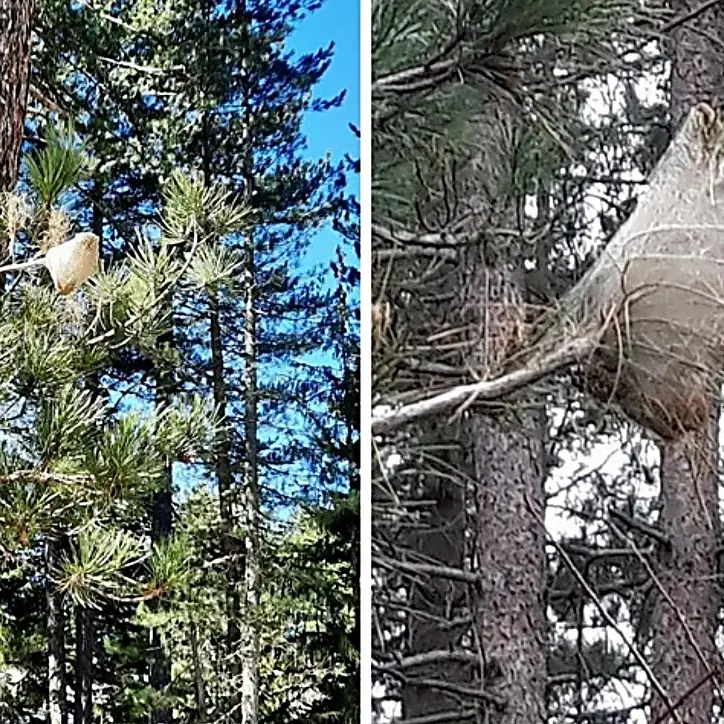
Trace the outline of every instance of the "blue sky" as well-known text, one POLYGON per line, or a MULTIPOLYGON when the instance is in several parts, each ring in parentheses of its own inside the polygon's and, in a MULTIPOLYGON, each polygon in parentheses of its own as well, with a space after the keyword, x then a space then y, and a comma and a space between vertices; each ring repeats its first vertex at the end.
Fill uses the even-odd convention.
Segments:
MULTIPOLYGON (((334 55, 329 69, 315 89, 315 97, 328 99, 337 96, 344 88, 348 92, 341 107, 324 112, 307 114, 302 129, 308 141, 307 156, 312 159, 319 159, 330 153, 333 162, 340 162, 347 153, 354 159, 360 156, 359 141, 349 128, 350 123, 360 126, 360 10, 358 1, 338 0, 326 0, 322 8, 305 19, 289 38, 287 47, 299 54, 313 52, 325 47, 331 42, 335 43, 334 55)), ((324 281, 331 286, 335 281, 329 269, 329 262, 335 259, 335 250, 342 240, 330 227, 316 231, 304 260, 303 272, 322 265, 327 271, 324 281)), ((298 494, 300 486, 307 485, 312 491, 319 482, 303 466, 293 471, 287 469, 278 481, 266 480, 268 484, 287 493, 298 494)), ((305 356, 305 363, 316 366, 327 366, 331 361, 329 355, 321 350, 305 356)), ((347 174, 347 192, 359 196, 360 187, 359 178, 353 174, 347 174)), ((281 448, 286 444, 285 436, 274 431, 273 444, 281 448)), ((276 508, 276 514, 283 520, 292 508, 276 508)), ((306 422, 300 417, 297 424, 304 426, 306 422)))
MULTIPOLYGON (((360 118, 360 11, 359 2, 347 0, 326 0, 322 8, 305 19, 291 36, 289 46, 298 53, 312 52, 326 46, 332 40, 335 44, 334 58, 329 69, 317 87, 315 96, 329 99, 345 88, 348 94, 340 108, 316 114, 308 114, 303 125, 303 130, 308 139, 308 155, 312 158, 319 158, 330 152, 334 161, 340 161, 347 152, 354 158, 359 158, 359 142, 349 128, 349 122, 359 126, 360 118)), ((339 242, 337 235, 329 229, 322 229, 313 240, 307 260, 310 265, 328 262, 333 256, 333 250, 339 242)), ((349 191, 359 197, 359 179, 353 175, 348 175, 349 191)))

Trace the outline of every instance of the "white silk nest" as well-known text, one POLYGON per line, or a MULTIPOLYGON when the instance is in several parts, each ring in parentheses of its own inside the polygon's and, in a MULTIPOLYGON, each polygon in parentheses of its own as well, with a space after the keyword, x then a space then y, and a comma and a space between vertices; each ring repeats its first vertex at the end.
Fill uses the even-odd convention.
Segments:
POLYGON ((44 263, 50 274, 56 289, 61 295, 68 295, 95 273, 98 267, 99 255, 99 239, 97 235, 85 232, 77 234, 72 238, 56 246, 50 248, 46 253, 44 263))
POLYGON ((705 103, 694 106, 649 178, 648 186, 631 217, 621 227, 594 266, 565 298, 554 323, 541 341, 544 348, 555 347, 563 338, 600 332, 600 345, 582 367, 586 389, 601 401, 618 406, 626 415, 668 440, 705 425, 719 396, 724 374, 724 118, 705 103))

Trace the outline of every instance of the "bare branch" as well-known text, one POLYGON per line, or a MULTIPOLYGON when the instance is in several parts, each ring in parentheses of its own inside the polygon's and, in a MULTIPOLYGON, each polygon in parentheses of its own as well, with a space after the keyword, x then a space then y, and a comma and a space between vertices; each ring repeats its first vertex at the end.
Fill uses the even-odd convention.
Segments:
POLYGON ((457 568, 428 564, 389 560, 379 557, 373 557, 373 563, 389 570, 404 573, 426 575, 433 575, 439 578, 445 578, 465 583, 477 584, 479 580, 479 576, 477 574, 457 568))
POLYGON ((598 342, 599 333, 572 340, 542 358, 533 361, 527 366, 509 373, 498 378, 459 386, 433 397, 392 410, 372 417, 372 433, 376 435, 388 434, 410 423, 451 409, 472 399, 493 400, 514 392, 551 374, 579 361, 593 352, 598 342))

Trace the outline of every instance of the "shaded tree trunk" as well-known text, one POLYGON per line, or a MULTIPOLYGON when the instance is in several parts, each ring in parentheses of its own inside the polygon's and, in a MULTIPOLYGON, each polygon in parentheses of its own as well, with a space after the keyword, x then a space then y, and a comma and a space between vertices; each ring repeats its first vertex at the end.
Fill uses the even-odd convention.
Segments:
MULTIPOLYGON (((544 447, 546 418, 543 399, 528 400, 519 395, 496 408, 475 404, 457 413, 455 426, 447 418, 440 426, 448 441, 445 448, 456 451, 450 467, 472 483, 472 502, 467 500, 465 489, 456 490, 449 471, 444 477, 444 496, 437 493, 433 518, 439 534, 427 543, 436 561, 461 570, 472 553, 472 566, 481 579, 473 586, 441 579, 427 582, 422 611, 425 622, 417 625, 413 654, 425 653, 418 640, 422 632, 424 649, 466 651, 461 639, 471 637, 473 656, 438 661, 425 672, 451 685, 444 689, 405 693, 405 712, 408 719, 457 712, 456 721, 481 720, 497 724, 534 724, 546 721, 546 656, 544 498, 544 447), (440 624, 455 607, 468 610, 469 620, 455 630, 440 624), (466 522, 466 513, 473 503, 475 514, 466 522)), ((525 315, 524 294, 503 267, 513 259, 502 244, 494 260, 487 260, 481 244, 459 249, 452 280, 448 281, 447 324, 444 347, 462 349, 452 368, 473 370, 480 375, 495 376, 521 337, 525 315)), ((495 189, 497 180, 490 169, 500 170, 502 180, 513 159, 506 138, 514 120, 503 107, 480 119, 480 136, 487 139, 485 146, 470 163, 456 198, 465 198, 474 229, 504 226, 500 219, 510 219, 510 204, 517 200, 485 195, 479 188, 495 189)))
POLYGON ((16 183, 27 99, 30 58, 30 41, 33 4, 31 0, 0 0, 0 192, 13 189, 16 183))
MULTIPOLYGON (((497 409, 482 406, 471 411, 463 431, 474 470, 476 512, 474 533, 476 562, 480 575, 480 584, 474 599, 474 627, 483 662, 482 689, 496 698, 487 705, 488 722, 492 724, 538 724, 546 721, 546 623, 544 595, 546 578, 545 538, 543 523, 545 511, 544 483, 546 414, 543 400, 523 393, 504 401, 497 409)), ((475 347, 470 361, 477 370, 494 369, 507 355, 525 319, 524 294, 506 271, 488 269, 479 262, 471 264, 463 315, 475 347)))
MULTIPOLYGON (((171 707, 164 701, 171 683, 171 661, 164 647, 162 634, 156 627, 150 631, 150 684, 158 698, 150 714, 150 724, 170 724, 173 720, 171 707)), ((154 493, 151 526, 151 540, 154 545, 164 544, 173 534, 173 475, 172 460, 166 460, 163 477, 158 490, 154 493)), ((156 371, 156 402, 159 407, 166 407, 171 404, 175 385, 173 370, 159 367, 156 371)), ((159 345, 174 346, 173 317, 172 312, 170 330, 159 338, 159 345)), ((162 597, 152 602, 152 607, 159 608, 165 604, 162 597)))
MULTIPOLYGON (((404 669, 407 679, 402 690, 402 704, 405 720, 414 720, 422 717, 454 715, 457 722, 471 721, 474 711, 473 702, 443 687, 470 687, 473 680, 472 666, 443 655, 456 649, 461 636, 469 627, 461 615, 466 599, 467 585, 443 575, 422 576, 410 586, 405 655, 411 659, 418 657, 424 662, 404 669)), ((463 570, 465 561, 466 491, 464 476, 459 473, 463 468, 459 425, 449 425, 447 419, 434 418, 427 421, 414 439, 424 451, 415 465, 422 479, 419 495, 423 509, 420 520, 412 520, 403 537, 409 550, 405 557, 411 562, 437 565, 448 569, 463 570)))
POLYGON ((199 644, 196 624, 192 622, 189 631, 194 680, 194 686, 196 709, 196 720, 197 724, 204 724, 207 720, 207 703, 206 685, 204 680, 203 669, 199 653, 199 644))
MULTIPOLYGON (((661 507, 659 526, 671 545, 659 547, 654 568, 657 584, 652 630, 652 668, 672 704, 682 700, 675 710, 683 722, 709 722, 713 713, 714 678, 708 675, 716 661, 715 639, 718 607, 716 550, 719 531, 718 506, 718 409, 710 410, 710 423, 702 432, 690 433, 684 439, 661 446, 661 507)), ((720 106, 724 92, 724 57, 720 39, 724 33, 724 8, 718 3, 672 32, 673 48, 671 87, 671 124, 677 128, 690 108, 698 102, 705 101, 716 107, 720 106)), ((673 721, 667 703, 654 694, 650 721, 662 724, 673 721)), ((674 0, 671 5, 677 16, 683 16, 700 4, 695 0, 674 0)))
MULTIPOLYGON (((234 491, 234 483, 230 459, 230 442, 227 428, 225 424, 217 433, 215 457, 216 474, 219 493, 220 512, 222 531, 222 551, 226 564, 226 581, 227 651, 230 661, 229 674, 234 682, 238 682, 241 673, 239 653, 240 631, 239 624, 240 608, 239 601, 240 569, 241 557, 234 533, 235 524, 233 499, 234 491)), ((214 290, 209 296, 210 344, 211 348, 214 402, 219 413, 223 418, 226 414, 227 400, 224 366, 224 356, 218 295, 214 290)), ((242 710, 239 705, 238 696, 234 695, 230 703, 231 721, 242 722, 242 710)), ((232 686, 232 691, 236 693, 236 686, 232 686)))
MULTIPOLYGON (((446 414, 426 419, 409 432, 414 443, 406 454, 406 467, 414 471, 414 477, 399 480, 397 494, 410 502, 400 523, 400 557, 405 563, 439 566, 448 573, 414 576, 408 588, 406 631, 404 654, 408 662, 418 662, 403 668, 402 707, 405 720, 414 721, 424 717, 452 717, 458 722, 472 721, 475 714, 475 700, 458 692, 470 688, 474 680, 474 665, 456 658, 461 638, 471 627, 467 612, 467 584, 452 577, 452 571, 464 571, 466 558, 466 492, 468 473, 464 456, 460 424, 451 424, 446 414)), ((425 341, 446 329, 458 326, 458 296, 449 293, 459 285, 457 265, 445 263, 400 313, 416 332, 410 348, 419 345, 430 368, 459 365, 459 354, 428 346, 425 341)), ((394 285, 404 285, 405 279, 418 277, 424 261, 411 260, 396 267, 394 285)), ((418 371, 415 380, 420 389, 434 388, 440 382, 435 374, 418 371)))
MULTIPOLYGON (((153 508, 152 531, 152 539, 153 543, 159 543, 169 538, 172 533, 173 501, 172 496, 172 465, 168 463, 165 472, 161 489, 155 493, 153 508)), ((171 663, 164 647, 161 632, 154 628, 151 632, 151 643, 150 683, 157 695, 164 698, 171 683, 171 663)), ((154 705, 150 719, 151 724, 170 724, 172 717, 171 707, 166 704, 161 703, 154 705)), ((162 601, 155 601, 156 605, 162 605, 162 601)))
MULTIPOLYGON (((712 415, 709 428, 700 434, 690 434, 683 440, 663 446, 661 466, 661 509, 659 525, 671 544, 667 547, 659 545, 655 568, 657 584, 652 630, 652 668, 672 704, 682 700, 676 710, 682 722, 710 722, 713 710, 714 680, 708 673, 715 667, 717 656, 715 641, 719 597, 716 583, 718 524, 717 424, 716 415, 712 415)), ((654 694, 651 710, 651 721, 663 724, 675 721, 670 715, 667 703, 654 694)))
POLYGON ((65 724, 67 707, 66 694, 66 675, 65 668, 66 664, 65 647, 65 615, 63 605, 63 596, 49 577, 57 560, 57 541, 49 539, 46 546, 46 569, 48 576, 46 595, 48 638, 48 724, 65 724))
POLYGON ((75 691, 74 724, 93 724, 93 698, 92 694, 93 672, 93 656, 94 638, 93 613, 91 609, 81 606, 77 606, 75 612, 76 657, 75 664, 75 691))

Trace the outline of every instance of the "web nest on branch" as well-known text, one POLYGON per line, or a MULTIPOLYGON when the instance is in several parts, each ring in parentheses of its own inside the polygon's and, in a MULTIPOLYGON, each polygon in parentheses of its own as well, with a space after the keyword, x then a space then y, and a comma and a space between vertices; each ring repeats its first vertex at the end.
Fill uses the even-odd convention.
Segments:
POLYGON ((596 263, 564 299, 554 322, 545 333, 538 349, 548 349, 573 336, 599 334, 600 344, 581 367, 584 387, 600 401, 617 406, 629 417, 668 440, 704 426, 720 394, 724 373, 724 116, 704 103, 693 108, 657 165, 631 217, 624 223, 596 263))

